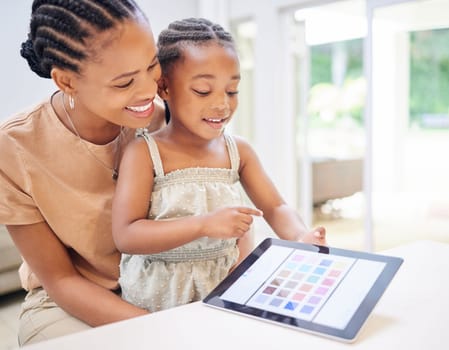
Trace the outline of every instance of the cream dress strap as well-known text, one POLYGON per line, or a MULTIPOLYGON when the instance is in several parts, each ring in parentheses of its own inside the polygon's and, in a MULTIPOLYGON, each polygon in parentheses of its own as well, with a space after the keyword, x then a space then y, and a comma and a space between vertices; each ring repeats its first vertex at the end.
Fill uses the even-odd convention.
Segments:
POLYGON ((153 163, 153 167, 155 172, 156 177, 163 177, 164 173, 161 159, 159 151, 156 142, 146 129, 138 129, 136 133, 136 136, 144 138, 146 142, 149 149, 150 155, 153 163))
MULTIPOLYGON (((157 144, 154 139, 149 133, 146 129, 140 129, 136 132, 136 136, 144 137, 148 146, 150 154, 153 164, 155 175, 158 177, 164 177, 164 172, 162 162, 157 144)), ((225 133, 222 135, 224 136, 230 159, 231 165, 231 169, 238 173, 240 165, 240 158, 237 145, 233 137, 225 133)))

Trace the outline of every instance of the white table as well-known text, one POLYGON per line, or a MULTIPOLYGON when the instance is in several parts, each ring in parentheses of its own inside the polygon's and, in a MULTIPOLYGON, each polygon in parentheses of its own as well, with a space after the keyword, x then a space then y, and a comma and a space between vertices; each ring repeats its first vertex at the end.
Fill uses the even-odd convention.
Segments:
POLYGON ((449 245, 430 241, 418 241, 382 253, 405 258, 403 264, 362 329, 355 343, 347 344, 235 314, 205 306, 199 302, 129 320, 58 338, 26 347, 30 350, 91 349, 146 349, 227 349, 281 349, 285 350, 302 349, 386 349, 422 350, 449 349, 449 270, 449 245))

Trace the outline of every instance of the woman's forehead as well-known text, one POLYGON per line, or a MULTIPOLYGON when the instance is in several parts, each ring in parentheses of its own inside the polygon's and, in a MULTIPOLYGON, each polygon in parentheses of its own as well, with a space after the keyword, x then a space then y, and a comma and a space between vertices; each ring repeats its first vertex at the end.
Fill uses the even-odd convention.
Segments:
POLYGON ((149 25, 144 23, 138 23, 131 21, 127 21, 114 30, 100 34, 96 41, 91 43, 93 54, 87 65, 92 64, 102 66, 110 66, 119 73, 124 69, 130 69, 135 65, 140 66, 142 61, 148 63, 153 59, 157 52, 153 34, 149 25))

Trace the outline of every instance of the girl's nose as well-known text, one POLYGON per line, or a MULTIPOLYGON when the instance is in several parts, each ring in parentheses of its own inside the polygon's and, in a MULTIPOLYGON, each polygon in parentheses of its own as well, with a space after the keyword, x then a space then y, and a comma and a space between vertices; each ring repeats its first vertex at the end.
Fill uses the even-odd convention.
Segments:
POLYGON ((230 104, 229 97, 226 93, 224 94, 219 96, 214 102, 214 108, 220 111, 228 111, 230 108, 230 104))

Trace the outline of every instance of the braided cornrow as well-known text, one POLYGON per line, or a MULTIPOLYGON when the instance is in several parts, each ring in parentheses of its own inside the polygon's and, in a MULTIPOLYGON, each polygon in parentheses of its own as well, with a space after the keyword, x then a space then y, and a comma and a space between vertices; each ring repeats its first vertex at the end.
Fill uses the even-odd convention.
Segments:
POLYGON ((80 73, 80 63, 87 58, 89 53, 88 40, 92 38, 99 33, 112 29, 125 20, 135 18, 139 16, 146 18, 136 3, 132 0, 34 0, 32 7, 32 12, 28 39, 22 44, 20 54, 27 60, 30 67, 35 73, 44 78, 50 78, 51 68, 57 67, 80 73))
POLYGON ((190 18, 173 22, 166 29, 161 32, 158 38, 158 57, 163 73, 166 74, 175 62, 182 57, 182 48, 186 45, 204 45, 212 42, 216 42, 222 45, 229 45, 234 46, 234 42, 231 34, 224 30, 221 26, 203 18, 190 18))

